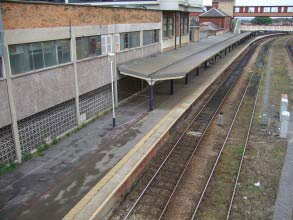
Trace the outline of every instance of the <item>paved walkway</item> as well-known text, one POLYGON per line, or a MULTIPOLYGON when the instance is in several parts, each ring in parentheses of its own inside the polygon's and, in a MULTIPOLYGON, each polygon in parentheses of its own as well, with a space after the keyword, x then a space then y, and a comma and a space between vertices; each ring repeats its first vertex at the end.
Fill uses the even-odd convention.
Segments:
POLYGON ((279 184, 279 188, 275 206, 274 215, 274 220, 293 220, 293 158, 293 119, 292 114, 293 116, 293 111, 291 111, 291 115, 289 124, 288 139, 288 145, 283 167, 279 184))
POLYGON ((117 113, 117 121, 118 127, 115 129, 111 129, 112 117, 111 113, 106 114, 87 126, 68 137, 66 137, 55 146, 48 149, 43 157, 36 158, 26 162, 12 173, 5 175, 0 178, 0 219, 3 220, 11 219, 15 220, 19 219, 24 220, 28 219, 57 220, 62 218, 89 191, 98 181, 102 179, 109 170, 119 161, 149 132, 157 125, 160 120, 170 112, 176 105, 190 94, 193 93, 205 83, 209 83, 210 78, 218 71, 226 65, 239 50, 239 48, 230 53, 223 59, 203 73, 201 69, 200 76, 190 75, 190 83, 188 86, 184 85, 184 80, 177 80, 175 84, 173 97, 169 95, 169 82, 162 83, 155 86, 155 110, 151 112, 147 112, 148 106, 148 97, 146 92, 140 95, 135 97, 128 102, 120 106, 117 113))

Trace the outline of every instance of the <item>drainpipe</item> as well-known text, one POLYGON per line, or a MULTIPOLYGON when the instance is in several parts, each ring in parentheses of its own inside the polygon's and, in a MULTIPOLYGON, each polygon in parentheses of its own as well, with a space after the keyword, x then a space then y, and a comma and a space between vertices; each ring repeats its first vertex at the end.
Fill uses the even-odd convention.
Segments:
POLYGON ((177 45, 176 44, 177 44, 176 35, 176 20, 177 14, 175 11, 174 21, 174 25, 173 23, 174 27, 174 32, 175 42, 175 51, 177 49, 177 45))
POLYGON ((179 45, 181 49, 181 12, 179 12, 179 45))

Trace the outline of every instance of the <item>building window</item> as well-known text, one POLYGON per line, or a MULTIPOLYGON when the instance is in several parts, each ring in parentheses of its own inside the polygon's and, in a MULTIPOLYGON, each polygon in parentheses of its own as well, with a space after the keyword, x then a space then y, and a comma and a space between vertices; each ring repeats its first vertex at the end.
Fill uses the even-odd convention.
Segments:
POLYGON ((133 32, 123 33, 120 34, 120 49, 122 50, 132 48, 139 47, 140 45, 140 33, 138 30, 137 32, 133 32))
POLYGON ((271 12, 276 13, 278 12, 278 7, 272 7, 271 10, 271 12))
POLYGON ((264 7, 263 13, 264 12, 269 13, 270 11, 270 7, 264 7))
POLYGON ((255 11, 255 7, 249 7, 248 10, 249 13, 254 13, 255 11))
POLYGON ((239 7, 235 7, 234 10, 235 13, 239 13, 240 12, 240 8, 239 7))
POLYGON ((292 11, 293 13, 293 7, 288 7, 287 10, 287 12, 291 13, 292 11))
POLYGON ((80 37, 76 38, 76 45, 77 59, 81 59, 94 56, 100 55, 102 54, 101 43, 101 36, 91 36, 89 37, 80 37))
POLYGON ((181 32, 181 35, 184 35, 188 33, 188 16, 181 15, 181 30, 180 28, 181 32))
POLYGON ((144 31, 143 32, 143 45, 149 45, 154 43, 159 42, 159 30, 146 30, 144 31))
POLYGON ((10 59, 11 71, 13 75, 23 73, 34 70, 40 69, 57 65, 65 63, 70 62, 71 58, 70 57, 70 39, 65 39, 67 40, 62 40, 42 42, 24 44, 14 45, 9 45, 9 55, 10 59))
POLYGON ((174 26, 173 17, 164 17, 163 20, 163 37, 172 37, 174 34, 174 26))

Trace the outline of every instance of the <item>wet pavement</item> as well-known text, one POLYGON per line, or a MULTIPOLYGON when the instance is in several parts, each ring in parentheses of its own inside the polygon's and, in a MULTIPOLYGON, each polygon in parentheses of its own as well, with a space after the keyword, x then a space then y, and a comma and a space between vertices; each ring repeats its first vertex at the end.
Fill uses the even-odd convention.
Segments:
POLYGON ((293 218, 293 116, 292 118, 293 111, 291 111, 290 115, 291 115, 290 119, 288 133, 288 137, 287 135, 288 141, 287 150, 283 166, 280 180, 279 184, 279 188, 275 205, 274 214, 274 220, 292 220, 293 218))
MULTIPOLYGON (((97 182, 151 129, 152 129, 161 118, 182 98, 179 94, 170 98, 169 91, 169 81, 155 86, 155 110, 152 112, 148 112, 148 100, 147 91, 133 98, 129 101, 121 105, 117 110, 117 128, 112 129, 112 116, 110 112, 91 123, 77 132, 70 135, 61 140, 57 145, 53 146, 46 151, 42 157, 35 158, 24 163, 13 172, 0 177, 0 220, 6 220, 11 219, 15 220, 19 219, 23 220, 30 219, 54 220, 61 219, 97 182)), ((174 85, 179 84, 184 87, 184 80, 178 80, 174 85)))

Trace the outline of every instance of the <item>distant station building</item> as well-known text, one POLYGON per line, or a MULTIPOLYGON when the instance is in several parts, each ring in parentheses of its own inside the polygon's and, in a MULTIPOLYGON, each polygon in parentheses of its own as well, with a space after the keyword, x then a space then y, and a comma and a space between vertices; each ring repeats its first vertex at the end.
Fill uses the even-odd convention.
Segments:
POLYGON ((215 24, 226 32, 232 31, 231 30, 232 17, 230 15, 223 11, 219 9, 215 8, 211 8, 210 10, 199 15, 199 19, 200 23, 211 22, 215 24))

